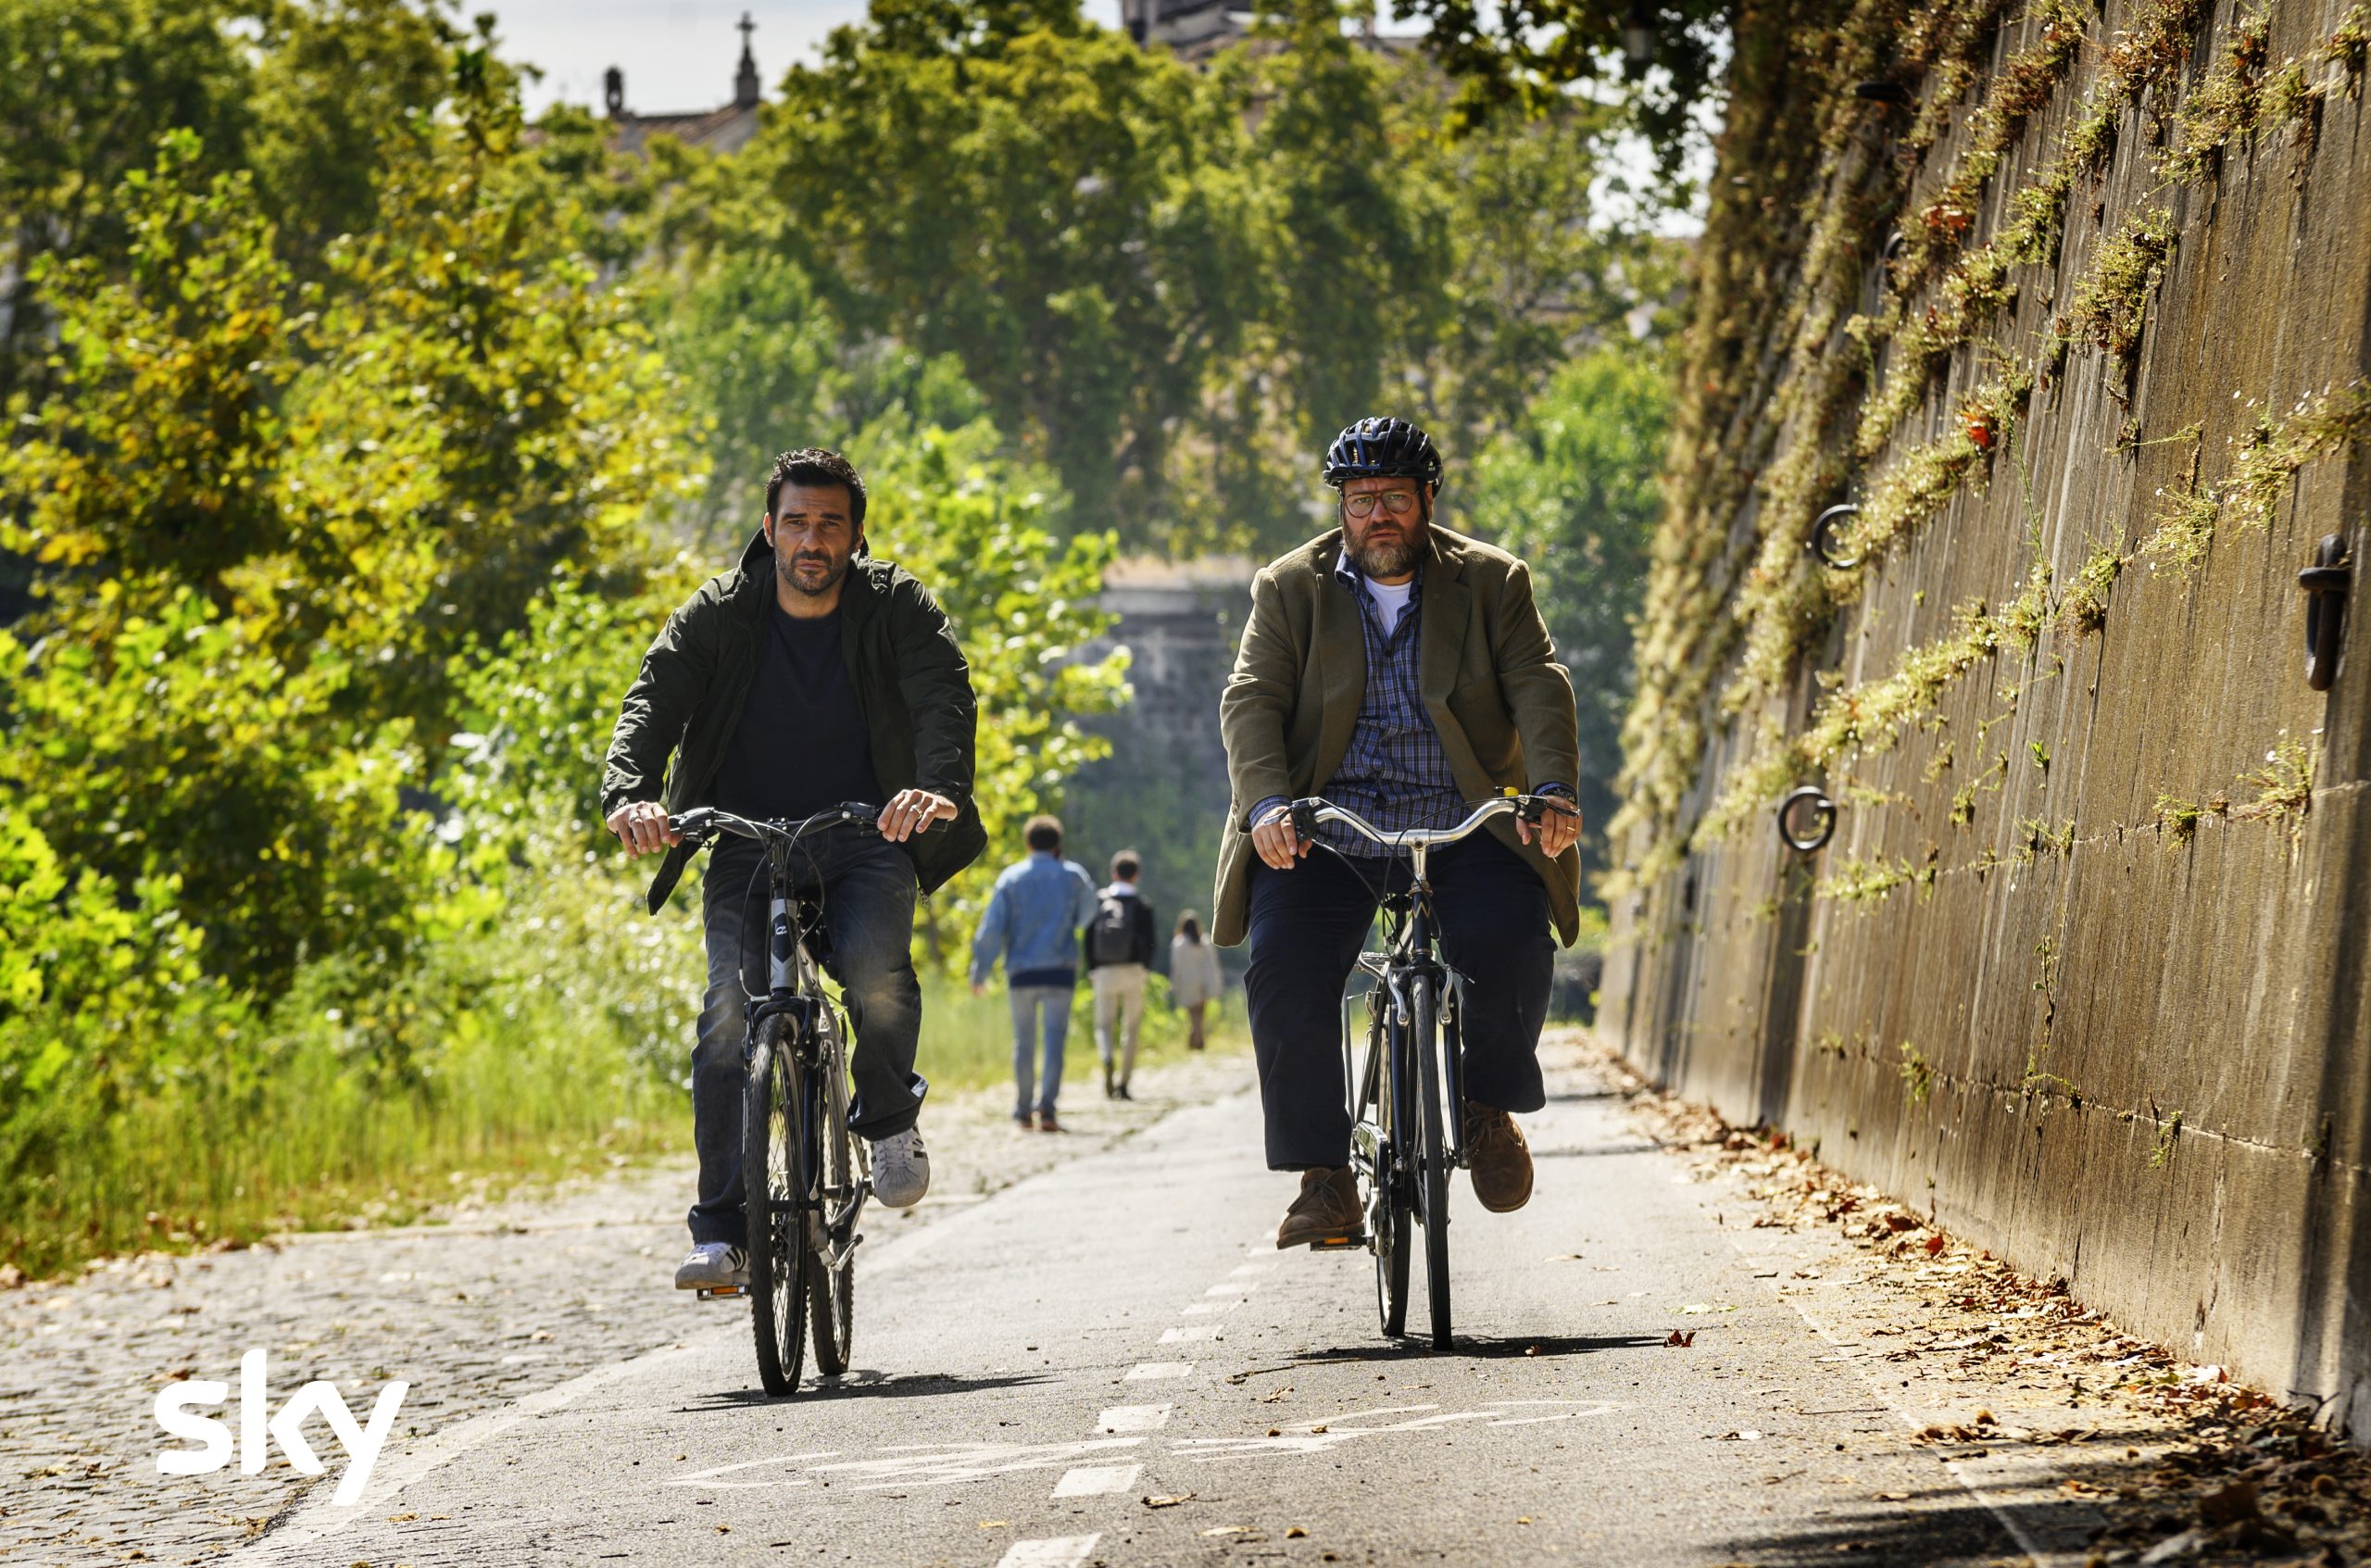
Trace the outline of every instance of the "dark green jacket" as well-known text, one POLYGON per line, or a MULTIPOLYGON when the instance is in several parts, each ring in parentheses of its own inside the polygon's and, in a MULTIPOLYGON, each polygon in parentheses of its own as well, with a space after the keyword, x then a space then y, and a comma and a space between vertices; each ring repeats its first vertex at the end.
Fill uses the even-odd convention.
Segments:
MULTIPOLYGON (((885 561, 858 557, 844 582, 840 604, 847 665, 865 715, 875 774, 886 794, 915 785, 948 797, 959 809, 957 820, 907 840, 922 890, 928 894, 975 860, 987 838, 973 799, 976 707, 967 665, 949 621, 928 590, 914 576, 885 561)), ((651 646, 625 698, 606 762, 600 805, 604 819, 628 801, 661 800, 671 814, 710 802, 714 783, 746 704, 774 579, 772 551, 760 532, 747 546, 737 568, 709 580, 674 612, 651 646)), ((649 908, 659 911, 678 883, 691 851, 682 845, 667 852, 648 894, 649 908)))

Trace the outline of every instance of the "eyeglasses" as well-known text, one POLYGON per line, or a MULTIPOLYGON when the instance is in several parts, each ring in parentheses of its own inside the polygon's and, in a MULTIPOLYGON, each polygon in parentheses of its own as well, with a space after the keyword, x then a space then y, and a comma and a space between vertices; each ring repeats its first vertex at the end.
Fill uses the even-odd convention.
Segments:
POLYGON ((1417 507, 1418 495, 1412 491, 1395 490, 1380 493, 1363 493, 1345 495, 1342 499, 1343 509, 1350 516, 1362 519, 1374 514, 1377 501, 1383 502, 1390 514, 1402 516, 1411 514, 1417 507))

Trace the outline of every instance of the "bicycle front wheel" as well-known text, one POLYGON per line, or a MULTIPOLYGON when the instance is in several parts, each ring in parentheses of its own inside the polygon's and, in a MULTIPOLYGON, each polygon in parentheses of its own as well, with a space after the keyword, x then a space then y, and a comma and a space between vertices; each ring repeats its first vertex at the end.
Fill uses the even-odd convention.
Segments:
POLYGON ((778 1399, 797 1393, 802 1368, 802 1345, 808 1312, 809 1239, 806 1204, 808 1077, 793 1050, 787 1018, 778 1015, 766 1019, 751 1061, 745 1097, 743 1168, 752 1317, 759 1370, 765 1391, 778 1399))
POLYGON ((1451 1348, 1451 1310, 1448 1241, 1449 1154, 1441 1095, 1437 1023, 1431 979, 1419 977, 1410 986, 1411 1027, 1414 1047, 1412 1066, 1418 1079, 1416 1102, 1420 1124, 1416 1142, 1418 1202, 1424 1226, 1432 1342, 1436 1350, 1451 1348))
POLYGON ((828 1053, 824 1071, 810 1074, 810 1103, 819 1144, 820 1201, 810 1214, 812 1263, 809 1301, 810 1336, 818 1374, 830 1377, 847 1372, 852 1348, 854 1257, 848 1247, 853 1238, 858 1193, 853 1135, 847 1126, 846 1082, 835 1051, 828 1053), (842 1252, 839 1265, 833 1267, 830 1260, 835 1250, 842 1252))
POLYGON ((1388 1068, 1399 1042, 1395 1024, 1388 1033, 1380 1010, 1371 1025, 1368 1051, 1354 1123, 1372 1126, 1375 1134, 1364 1173, 1368 1177, 1367 1217, 1375 1272, 1378 1315, 1383 1335, 1395 1338, 1404 1336, 1408 1299, 1410 1240, 1410 1211, 1405 1183, 1397 1167, 1398 1138, 1403 1136, 1393 1110, 1398 1078, 1388 1068))

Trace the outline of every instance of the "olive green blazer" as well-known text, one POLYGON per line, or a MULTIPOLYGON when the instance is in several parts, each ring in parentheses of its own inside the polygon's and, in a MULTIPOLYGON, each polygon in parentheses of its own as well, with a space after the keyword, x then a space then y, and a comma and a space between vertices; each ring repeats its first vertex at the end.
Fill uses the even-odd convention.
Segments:
MULTIPOLYGON (((1213 940, 1226 947, 1247 936, 1249 872, 1257 857, 1242 821, 1248 809, 1273 795, 1298 798, 1320 793, 1343 761, 1365 693, 1365 643, 1355 591, 1334 576, 1343 542, 1337 528, 1273 562, 1255 575, 1252 609, 1220 709, 1233 794, 1221 847, 1214 896, 1213 940)), ((1470 799, 1550 784, 1574 784, 1578 768, 1577 720, 1572 685, 1537 608, 1525 563, 1502 550, 1435 525, 1424 583, 1419 656, 1420 693, 1458 784, 1470 799)), ((1568 947, 1577 936, 1579 861, 1574 849, 1553 860, 1521 842, 1511 818, 1499 818, 1487 826, 1534 866, 1547 885, 1556 931, 1568 947)))

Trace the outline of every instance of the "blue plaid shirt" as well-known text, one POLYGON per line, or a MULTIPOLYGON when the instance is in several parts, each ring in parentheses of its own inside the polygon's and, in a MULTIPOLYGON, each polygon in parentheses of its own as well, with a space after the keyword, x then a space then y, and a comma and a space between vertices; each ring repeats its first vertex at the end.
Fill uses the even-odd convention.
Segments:
MULTIPOLYGON (((1337 771, 1319 791, 1327 800, 1360 815, 1383 833, 1453 826, 1464 814, 1465 802, 1421 696, 1419 663, 1424 572, 1420 566, 1396 625, 1386 632, 1378 608, 1345 552, 1334 573, 1360 607, 1365 650, 1365 691, 1350 741, 1337 771)), ((1345 825, 1326 823, 1317 829, 1317 840, 1345 854, 1374 857, 1386 852, 1345 825)), ((1285 797, 1275 797, 1258 804, 1251 814, 1254 822, 1285 797)))

